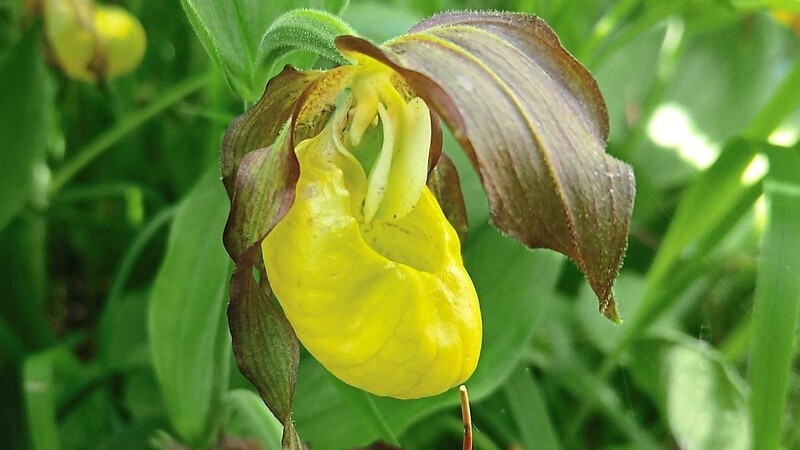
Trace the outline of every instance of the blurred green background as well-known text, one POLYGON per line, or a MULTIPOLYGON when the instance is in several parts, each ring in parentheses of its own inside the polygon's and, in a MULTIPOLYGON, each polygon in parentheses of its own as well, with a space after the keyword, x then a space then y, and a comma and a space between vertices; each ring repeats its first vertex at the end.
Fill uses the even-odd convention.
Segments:
MULTIPOLYGON (((612 129, 607 151, 635 167, 637 198, 626 261, 615 288, 624 323, 617 327, 600 315, 590 289, 574 265, 548 250, 530 251, 491 228, 485 199, 474 171, 451 137, 445 137, 445 150, 458 164, 471 223, 463 255, 479 294, 484 318, 484 349, 477 372, 469 381, 477 449, 747 449, 800 448, 800 354, 797 343, 800 267, 800 6, 795 0, 542 0, 248 1, 234 2, 264 14, 230 19, 198 38, 198 12, 213 1, 116 1, 141 21, 147 36, 145 59, 134 72, 99 84, 72 80, 60 72, 33 1, 5 0, 0 3, 0 361, 0 449, 279 448, 281 428, 233 363, 225 314, 231 264, 220 242, 229 203, 217 175, 221 134, 246 105, 240 97, 259 96, 268 71, 232 81, 218 67, 236 52, 208 56, 209 43, 242 29, 242 40, 262 35, 273 19, 292 7, 311 6, 337 12, 361 34, 377 42, 399 35, 423 18, 445 9, 497 9, 534 13, 547 21, 572 53, 595 75, 608 105, 612 129)), ((400 401, 374 397, 341 384, 304 353, 295 395, 294 418, 300 435, 316 449, 364 447, 378 441, 410 449, 460 448, 462 428, 456 390, 424 400, 400 401)), ((292 54, 277 62, 310 63, 308 54, 292 54)))

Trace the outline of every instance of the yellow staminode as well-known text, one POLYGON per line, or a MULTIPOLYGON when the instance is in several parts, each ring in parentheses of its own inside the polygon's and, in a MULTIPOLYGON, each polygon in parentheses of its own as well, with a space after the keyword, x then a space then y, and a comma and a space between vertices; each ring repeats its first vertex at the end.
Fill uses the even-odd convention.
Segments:
POLYGON ((368 178, 368 186, 364 202, 364 220, 368 223, 375 219, 399 218, 408 213, 419 199, 427 176, 428 155, 431 139, 430 113, 426 104, 419 98, 414 98, 407 102, 391 83, 392 71, 377 62, 362 58, 358 65, 358 70, 351 88, 354 105, 352 109, 353 120, 350 126, 348 137, 351 144, 356 147, 377 113, 383 125, 383 144, 377 160, 368 178))
POLYGON ((481 321, 477 296, 461 260, 459 238, 424 183, 431 130, 428 109, 420 99, 405 100, 380 74, 364 85, 358 77, 351 88, 352 98, 317 137, 301 142, 295 149, 301 167, 294 205, 262 243, 269 281, 301 342, 327 369, 344 382, 375 394, 400 398, 416 398, 438 394, 466 380, 476 368, 481 344, 481 321), (380 155, 369 176, 343 143, 356 144, 378 113, 385 133, 380 155))

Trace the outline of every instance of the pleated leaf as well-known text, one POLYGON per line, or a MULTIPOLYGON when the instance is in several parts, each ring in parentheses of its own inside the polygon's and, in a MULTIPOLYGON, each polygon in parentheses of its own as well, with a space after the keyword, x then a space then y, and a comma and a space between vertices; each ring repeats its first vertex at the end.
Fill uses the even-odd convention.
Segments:
POLYGON ((561 45, 553 31, 538 17, 523 14, 488 12, 451 12, 432 17, 416 26, 407 34, 378 47, 362 39, 349 36, 337 38, 337 45, 345 54, 354 52, 365 54, 394 67, 429 105, 445 120, 479 172, 490 202, 492 220, 499 229, 530 247, 550 248, 570 257, 584 273, 599 299, 601 312, 612 320, 619 321, 611 287, 620 267, 626 246, 635 189, 633 174, 629 166, 605 154, 608 125, 606 108, 595 80, 561 45))

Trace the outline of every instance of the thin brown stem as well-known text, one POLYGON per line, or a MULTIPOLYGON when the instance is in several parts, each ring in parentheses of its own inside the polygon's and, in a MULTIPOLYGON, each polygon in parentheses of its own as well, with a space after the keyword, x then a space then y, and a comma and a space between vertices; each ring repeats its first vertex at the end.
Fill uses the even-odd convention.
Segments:
POLYGON ((464 385, 460 385, 459 390, 461 405, 462 419, 464 428, 463 447, 462 445, 463 450, 473 450, 473 445, 472 422, 467 389, 464 385))

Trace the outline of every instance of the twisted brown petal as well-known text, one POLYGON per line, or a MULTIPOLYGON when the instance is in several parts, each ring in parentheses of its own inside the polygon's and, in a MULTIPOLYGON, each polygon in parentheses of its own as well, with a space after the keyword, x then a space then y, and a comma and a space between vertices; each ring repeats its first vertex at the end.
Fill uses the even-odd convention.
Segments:
POLYGON ((337 38, 337 44, 342 51, 365 54, 395 68, 408 82, 445 120, 479 172, 490 201, 492 220, 498 228, 530 247, 550 248, 571 257, 582 270, 599 299, 601 312, 612 320, 619 321, 611 288, 624 256, 636 184, 631 168, 603 152, 609 127, 605 105, 595 80, 561 45, 552 30, 539 18, 525 14, 485 12, 453 12, 436 16, 419 24, 407 34, 391 41, 379 48, 364 40, 350 36, 337 38))

